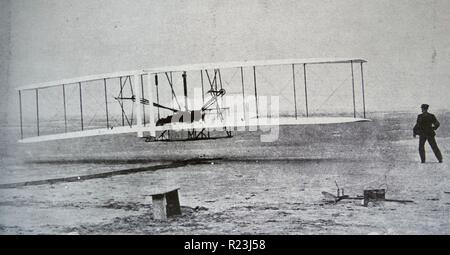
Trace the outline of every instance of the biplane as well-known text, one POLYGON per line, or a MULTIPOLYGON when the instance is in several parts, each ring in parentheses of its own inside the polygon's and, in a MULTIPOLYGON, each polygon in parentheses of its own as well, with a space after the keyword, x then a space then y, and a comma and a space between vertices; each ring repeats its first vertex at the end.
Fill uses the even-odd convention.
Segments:
POLYGON ((334 59, 291 59, 200 64, 163 67, 88 76, 30 85, 18 88, 20 112, 20 123, 21 143, 27 143, 115 134, 134 133, 148 141, 167 141, 172 140, 171 132, 187 132, 187 140, 211 139, 210 130, 224 131, 227 137, 231 137, 235 131, 274 125, 306 125, 362 122, 367 121, 365 100, 363 66, 366 60, 357 58, 336 58, 334 59), (347 91, 351 91, 351 105, 350 116, 314 115, 309 108, 309 68, 317 65, 344 65, 352 74, 347 91), (269 76, 278 78, 263 90, 266 95, 275 96, 283 78, 288 78, 289 90, 283 92, 281 106, 291 99, 291 105, 287 114, 278 114, 278 105, 274 111, 263 110, 269 100, 263 100, 264 95, 258 95, 267 68, 278 70, 283 74, 274 75, 273 70, 269 76), (359 65, 360 89, 360 96, 356 96, 355 65, 359 65), (226 97, 232 95, 239 103, 227 104, 226 97), (357 111, 356 98, 362 98, 362 111, 357 111), (191 85, 195 87, 193 94, 191 85))

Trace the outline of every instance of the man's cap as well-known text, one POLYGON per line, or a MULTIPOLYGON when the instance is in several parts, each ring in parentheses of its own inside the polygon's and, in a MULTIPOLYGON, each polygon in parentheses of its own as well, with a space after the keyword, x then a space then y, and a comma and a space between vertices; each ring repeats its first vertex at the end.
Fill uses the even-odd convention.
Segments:
POLYGON ((423 109, 428 109, 429 107, 429 105, 427 104, 422 104, 421 107, 423 109))

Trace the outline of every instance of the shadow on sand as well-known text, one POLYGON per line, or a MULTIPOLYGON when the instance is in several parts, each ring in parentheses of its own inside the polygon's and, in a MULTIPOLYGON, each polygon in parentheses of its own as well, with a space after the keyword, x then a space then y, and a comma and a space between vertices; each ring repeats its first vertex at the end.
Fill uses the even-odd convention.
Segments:
POLYGON ((305 158, 283 157, 272 158, 266 157, 262 158, 256 157, 200 157, 196 158, 174 160, 173 158, 169 159, 160 158, 158 159, 138 158, 132 159, 120 159, 96 158, 74 159, 35 160, 28 160, 24 163, 31 164, 47 164, 54 165, 77 164, 92 164, 115 165, 149 164, 152 163, 164 163, 187 162, 208 162, 212 161, 217 162, 234 162, 238 163, 273 162, 281 163, 279 162, 294 163, 311 163, 334 162, 354 162, 359 160, 354 159, 340 158, 305 158))
POLYGON ((88 175, 67 177, 61 178, 49 179, 34 181, 24 182, 5 184, 0 184, 0 189, 18 188, 20 187, 41 185, 50 184, 64 183, 73 182, 77 182, 94 179, 113 177, 111 176, 126 175, 136 173, 144 172, 155 171, 163 169, 176 168, 194 164, 204 164, 207 162, 196 160, 187 160, 183 161, 179 161, 173 162, 169 164, 163 164, 154 166, 144 167, 114 171, 102 173, 88 175))
MULTIPOLYGON (((351 159, 333 158, 197 158, 185 160, 170 161, 170 163, 151 166, 127 169, 87 175, 67 177, 15 183, 4 184, 0 184, 0 189, 7 189, 31 186, 75 182, 79 182, 87 180, 103 178, 107 178, 120 175, 125 175, 143 172, 151 172, 164 169, 170 169, 182 167, 189 165, 207 164, 224 162, 225 163, 260 163, 277 162, 305 164, 306 163, 338 162, 351 161, 356 161, 351 159)), ((41 164, 138 164, 160 162, 164 162, 164 160, 138 159, 81 159, 79 160, 56 160, 34 161, 28 161, 28 163, 41 164)))

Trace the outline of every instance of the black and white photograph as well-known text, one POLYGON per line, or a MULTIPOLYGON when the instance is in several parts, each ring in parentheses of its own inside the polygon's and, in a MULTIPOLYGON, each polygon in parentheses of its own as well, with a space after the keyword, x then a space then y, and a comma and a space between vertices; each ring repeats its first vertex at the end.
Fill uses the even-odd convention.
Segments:
POLYGON ((450 235, 450 1, 446 0, 126 0, 0 0, 0 235, 174 235, 193 236, 180 243, 180 249, 213 253, 220 250, 263 251, 268 245, 265 235, 450 235), (251 240, 230 240, 225 243, 199 242, 194 236, 254 236, 251 240))

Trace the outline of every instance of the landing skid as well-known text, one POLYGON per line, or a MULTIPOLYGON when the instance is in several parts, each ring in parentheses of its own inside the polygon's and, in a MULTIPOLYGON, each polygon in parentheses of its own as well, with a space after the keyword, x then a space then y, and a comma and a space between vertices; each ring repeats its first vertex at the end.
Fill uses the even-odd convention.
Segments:
POLYGON ((145 142, 165 142, 186 141, 207 140, 214 140, 228 138, 232 138, 233 136, 232 131, 228 131, 225 127, 224 130, 226 134, 226 136, 222 136, 212 137, 211 138, 210 131, 206 129, 202 129, 201 131, 198 131, 194 129, 186 131, 188 135, 186 139, 180 138, 173 138, 170 134, 170 130, 166 130, 162 132, 159 136, 155 137, 150 136, 146 137, 145 138, 145 142))

